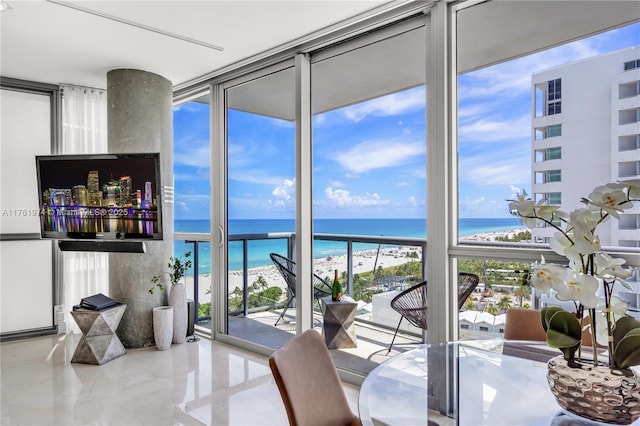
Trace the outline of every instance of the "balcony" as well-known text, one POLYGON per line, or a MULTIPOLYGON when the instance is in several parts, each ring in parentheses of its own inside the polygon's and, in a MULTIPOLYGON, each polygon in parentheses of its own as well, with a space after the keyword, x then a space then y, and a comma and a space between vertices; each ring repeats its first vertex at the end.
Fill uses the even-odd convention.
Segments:
MULTIPOLYGON (((329 282, 335 268, 341 272, 344 293, 352 296, 358 305, 355 321, 357 330, 358 348, 332 350, 336 364, 357 371, 366 373, 388 358, 387 352, 400 316, 390 308, 390 301, 398 292, 423 280, 426 270, 426 239, 336 234, 314 234, 314 253, 322 252, 321 244, 328 241, 344 243, 344 251, 313 260, 313 272, 329 282)), ((289 308, 281 321, 274 325, 285 307, 287 287, 282 277, 270 261, 267 248, 292 259, 295 246, 295 234, 288 232, 229 235, 229 258, 241 260, 231 260, 229 268, 227 282, 227 334, 274 350, 290 339, 295 332, 295 308, 289 308)), ((187 292, 195 300, 198 317, 195 324, 202 332, 209 332, 211 325, 211 272, 200 268, 209 261, 201 262, 202 256, 209 256, 210 234, 175 233, 175 245, 179 250, 192 252, 194 267, 188 276, 187 292)), ((496 337, 501 335, 503 319, 499 314, 495 319, 496 324, 489 330, 474 323, 474 316, 471 311, 461 315, 461 338, 496 337)), ((408 349, 422 340, 422 331, 403 321, 389 356, 408 349)), ((318 304, 314 303, 313 323, 315 328, 322 329, 323 319, 318 304)))

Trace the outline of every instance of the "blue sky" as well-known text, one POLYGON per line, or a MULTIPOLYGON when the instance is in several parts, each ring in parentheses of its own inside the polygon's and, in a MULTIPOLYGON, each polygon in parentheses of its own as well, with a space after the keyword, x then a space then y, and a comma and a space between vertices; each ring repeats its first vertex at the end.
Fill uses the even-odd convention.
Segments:
MULTIPOLYGON (((401 218, 426 217, 425 87, 416 87, 407 90, 317 115, 313 119, 314 157, 313 192, 315 218, 401 218)), ((563 64, 632 46, 640 46, 640 23, 462 75, 458 79, 459 107, 459 201, 460 217, 508 217, 506 199, 512 198, 515 192, 530 187, 531 146, 531 74, 563 64)), ((230 219, 262 218, 293 218, 295 194, 294 169, 294 127, 293 122, 231 110, 228 114, 228 174, 228 210, 230 219)), ((175 219, 209 219, 209 108, 205 104, 187 103, 174 108, 174 164, 176 200, 175 219)))

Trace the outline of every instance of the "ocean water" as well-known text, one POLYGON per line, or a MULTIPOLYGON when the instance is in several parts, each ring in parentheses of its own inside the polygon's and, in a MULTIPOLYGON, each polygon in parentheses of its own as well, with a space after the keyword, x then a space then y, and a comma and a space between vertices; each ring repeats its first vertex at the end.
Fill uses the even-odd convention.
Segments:
MULTIPOLYGON (((422 219, 316 219, 314 223, 315 232, 320 233, 421 238, 426 238, 426 221, 422 219)), ((295 223, 293 219, 257 219, 253 220, 229 220, 229 235, 246 234, 288 232, 295 232, 295 223)), ((502 231, 522 227, 519 218, 472 218, 459 219, 460 236, 470 236, 475 234, 502 231)), ((286 255, 286 239, 279 240, 248 241, 248 264, 249 268, 270 265, 269 253, 274 252, 286 255)), ((314 257, 319 258, 344 254, 347 250, 345 242, 327 241, 315 241, 314 246, 314 257)), ((209 220, 175 220, 175 232, 210 233, 210 225, 209 220)), ((229 241, 229 270, 242 269, 242 243, 238 241, 229 241)), ((198 273, 210 273, 210 244, 201 243, 199 246, 198 273)), ((184 252, 193 250, 193 245, 176 240, 175 245, 175 256, 179 256, 184 252)), ((378 244, 354 244, 354 251, 373 250, 378 249, 378 244)))

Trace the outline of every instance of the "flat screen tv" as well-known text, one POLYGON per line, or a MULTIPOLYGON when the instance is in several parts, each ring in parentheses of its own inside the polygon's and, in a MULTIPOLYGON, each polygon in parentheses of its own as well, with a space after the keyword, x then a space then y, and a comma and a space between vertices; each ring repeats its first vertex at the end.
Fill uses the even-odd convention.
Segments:
POLYGON ((162 217, 160 159, 158 153, 128 153, 124 154, 101 154, 36 156, 36 162, 41 231, 42 238, 116 241, 121 240, 162 240, 162 217))

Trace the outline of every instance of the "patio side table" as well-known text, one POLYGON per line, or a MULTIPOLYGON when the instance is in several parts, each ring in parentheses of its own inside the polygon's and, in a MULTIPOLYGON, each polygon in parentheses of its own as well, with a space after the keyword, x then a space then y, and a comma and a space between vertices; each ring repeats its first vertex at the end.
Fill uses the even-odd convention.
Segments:
POLYGON ((83 363, 96 365, 100 365, 110 361, 126 353, 124 346, 115 333, 123 316, 127 306, 126 304, 120 304, 103 310, 93 310, 80 308, 71 312, 71 314, 81 330, 83 334, 75 351, 71 360, 72 363, 83 363))
POLYGON ((357 308, 357 303, 343 300, 339 301, 332 301, 331 297, 322 297, 323 323, 323 334, 325 338, 325 343, 329 349, 350 348, 356 348, 357 344, 356 331, 354 321, 357 308))

